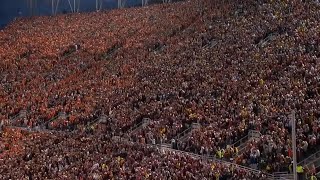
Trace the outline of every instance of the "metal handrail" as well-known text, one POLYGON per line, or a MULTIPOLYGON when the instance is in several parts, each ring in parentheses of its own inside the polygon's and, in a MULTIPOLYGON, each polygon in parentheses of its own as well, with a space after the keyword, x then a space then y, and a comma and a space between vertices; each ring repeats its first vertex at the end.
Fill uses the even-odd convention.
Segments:
POLYGON ((143 124, 142 120, 141 122, 140 122, 136 124, 131 128, 130 127, 130 131, 132 131, 137 128, 143 124))
POLYGON ((131 133, 135 131, 136 130, 140 129, 140 127, 143 127, 141 126, 149 121, 146 119, 150 119, 148 118, 143 118, 142 121, 136 124, 132 127, 129 129, 129 133, 131 133))
POLYGON ((11 116, 10 121, 12 121, 19 117, 20 113, 21 112, 18 113, 12 117, 11 116))
POLYGON ((273 176, 274 179, 287 180, 293 179, 293 174, 290 174, 286 172, 275 172, 274 171, 273 176))
POLYGON ((60 131, 48 129, 38 129, 26 127, 10 126, 5 126, 5 128, 16 129, 22 130, 30 132, 39 132, 54 133, 67 134, 74 133, 74 131, 60 131))
POLYGON ((97 122, 98 120, 99 122, 100 117, 97 118, 87 124, 87 127, 91 126, 97 122))
POLYGON ((57 115, 52 118, 48 120, 48 123, 50 123, 57 119, 59 116, 60 115, 57 115))
POLYGON ((316 152, 305 159, 298 163, 298 165, 307 164, 309 163, 304 163, 309 160, 315 156, 317 156, 315 155, 319 153, 320 155, 320 150, 316 152))
MULTIPOLYGON (((153 144, 146 144, 146 146, 151 147, 156 147, 156 148, 160 146, 162 150, 163 149, 166 149, 174 152, 188 155, 195 158, 199 158, 211 160, 215 162, 221 163, 229 165, 233 165, 236 168, 246 170, 255 173, 261 174, 261 173, 266 175, 268 179, 274 179, 274 174, 266 173, 259 170, 254 169, 244 166, 240 165, 230 162, 215 158, 214 156, 209 156, 201 155, 189 152, 178 150, 168 147, 164 146, 161 144, 151 145, 153 144)), ((120 138, 115 138, 115 139, 124 141, 132 143, 135 143, 127 139, 118 137, 120 138)), ((112 139, 114 139, 113 137, 112 139)))
POLYGON ((229 165, 232 165, 237 168, 242 169, 256 173, 262 173, 266 175, 270 178, 274 177, 273 176, 272 174, 266 173, 265 173, 261 171, 244 166, 234 163, 215 158, 217 157, 213 157, 215 156, 209 156, 201 155, 189 152, 178 150, 166 147, 160 146, 164 149, 167 149, 171 151, 173 151, 177 153, 185 154, 196 158, 205 158, 209 160, 211 160, 215 162, 222 163, 229 165))
POLYGON ((247 135, 243 137, 231 145, 231 146, 235 147, 236 145, 237 144, 242 145, 240 144, 244 143, 249 140, 253 137, 255 137, 254 134, 259 134, 260 138, 262 135, 259 131, 254 130, 250 130, 247 135), (243 140, 248 139, 245 141, 243 140))
POLYGON ((206 159, 221 163, 228 164, 228 165, 232 165, 241 169, 244 169, 253 172, 258 173, 262 173, 266 175, 270 178, 272 178, 276 175, 273 174, 265 173, 259 170, 258 170, 244 166, 238 164, 223 160, 219 159, 214 156, 209 156, 201 155, 190 152, 183 151, 171 148, 164 146, 161 145, 161 147, 169 150, 172 151, 183 154, 186 154, 193 157, 206 158, 206 159))
POLYGON ((304 166, 308 166, 315 163, 320 161, 320 157, 317 158, 311 161, 306 164, 302 165, 304 166))
POLYGON ((240 143, 240 144, 244 142, 243 140, 245 139, 249 139, 249 135, 247 135, 243 137, 231 145, 233 147, 237 146, 235 145, 239 143, 240 143))
POLYGON ((143 118, 142 121, 142 123, 148 123, 150 120, 150 118, 143 118))
POLYGON ((259 131, 255 130, 250 130, 248 134, 250 137, 256 137, 255 134, 258 134, 260 138, 262 135, 259 131))
POLYGON ((191 132, 192 128, 193 127, 190 127, 188 128, 182 132, 177 135, 175 139, 179 139, 184 136, 190 132, 191 132))
POLYGON ((202 126, 198 123, 192 123, 191 126, 192 129, 198 129, 196 128, 200 127, 202 126))
POLYGON ((28 112, 25 110, 20 110, 17 114, 10 118, 10 121, 13 121, 20 117, 20 116, 23 112, 26 113, 28 112))

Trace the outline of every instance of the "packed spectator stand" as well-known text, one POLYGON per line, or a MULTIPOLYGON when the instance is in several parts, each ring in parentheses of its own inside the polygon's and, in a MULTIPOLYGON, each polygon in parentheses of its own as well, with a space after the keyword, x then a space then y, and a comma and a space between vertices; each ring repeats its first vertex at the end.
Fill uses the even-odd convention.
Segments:
MULTIPOLYGON (((56 177, 62 179, 268 179, 267 175, 276 172, 292 172, 291 123, 288 116, 293 110, 296 114, 297 126, 297 145, 298 163, 320 150, 319 68, 320 48, 320 5, 315 1, 224 1, 195 0, 137 8, 88 13, 61 15, 50 17, 35 17, 17 20, 0 32, 0 118, 3 129, 0 141, 0 179, 40 179, 56 177), (213 158, 199 159, 180 153, 161 151, 161 144, 173 144, 172 148, 213 158), (239 153, 234 144, 253 130, 260 133, 259 137, 247 141, 247 145, 239 153), (253 170, 238 169, 236 164, 249 167, 253 170), (127 141, 113 142, 116 135, 127 141), (219 164, 214 158, 223 160, 219 164)), ((312 170, 305 168, 300 178, 308 179, 318 174, 320 166, 316 162, 312 170)))

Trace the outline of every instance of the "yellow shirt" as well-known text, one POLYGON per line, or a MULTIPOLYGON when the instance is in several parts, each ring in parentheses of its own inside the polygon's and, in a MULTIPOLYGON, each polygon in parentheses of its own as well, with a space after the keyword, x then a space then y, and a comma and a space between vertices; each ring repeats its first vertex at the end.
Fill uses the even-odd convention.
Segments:
POLYGON ((300 165, 296 167, 298 168, 296 169, 297 173, 303 173, 304 171, 302 166, 300 165))

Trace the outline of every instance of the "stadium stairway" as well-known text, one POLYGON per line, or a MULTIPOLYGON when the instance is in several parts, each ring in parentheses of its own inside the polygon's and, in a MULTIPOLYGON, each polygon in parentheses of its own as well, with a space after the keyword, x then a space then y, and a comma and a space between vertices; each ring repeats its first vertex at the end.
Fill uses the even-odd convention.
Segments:
POLYGON ((142 121, 134 125, 129 129, 127 133, 130 135, 131 134, 138 131, 143 128, 144 128, 150 123, 150 119, 148 118, 143 118, 142 121))
MULTIPOLYGON (((243 166, 230 162, 224 160, 218 159, 213 156, 211 156, 201 155, 185 151, 183 151, 171 148, 171 145, 169 144, 154 144, 156 145, 148 144, 143 144, 149 147, 158 149, 161 153, 166 153, 168 152, 177 154, 186 155, 196 159, 201 159, 205 161, 211 160, 212 161, 216 163, 226 164, 227 165, 233 166, 234 168, 239 169, 245 171, 249 171, 254 174, 261 174, 262 172, 258 170, 243 166)), ((118 136, 113 136, 112 139, 113 141, 118 142, 120 141, 132 144, 138 143, 136 142, 130 141, 129 139, 118 136)), ((276 180, 274 174, 262 173, 265 174, 267 179, 270 180, 276 180)), ((277 180, 290 180, 292 179, 287 179, 283 177, 279 178, 278 176, 277 180)), ((141 143, 138 144, 142 145, 141 143)))
POLYGON ((42 125, 40 126, 43 128, 50 129, 54 129, 54 127, 52 127, 52 124, 56 121, 63 120, 61 119, 65 119, 69 116, 64 112, 59 112, 58 115, 54 116, 53 118, 46 122, 42 125))
MULTIPOLYGON (((182 151, 171 148, 164 145, 160 145, 160 150, 162 153, 169 152, 178 154, 182 154, 195 158, 195 159, 210 160, 216 163, 220 163, 232 166, 235 168, 240 169, 244 171, 249 171, 254 174, 261 174, 262 172, 258 170, 243 166, 233 163, 223 160, 218 159, 213 156, 209 156, 196 154, 190 152, 182 151)), ((275 178, 273 174, 271 174, 263 173, 265 174, 267 179, 270 180, 274 180, 275 178)), ((289 180, 291 179, 279 178, 282 180, 289 180)))
POLYGON ((250 140, 259 140, 261 136, 261 133, 258 131, 254 130, 250 130, 248 134, 233 144, 232 143, 232 147, 237 147, 238 149, 238 154, 243 154, 246 149, 246 148, 249 144, 250 140))
POLYGON ((101 115, 92 121, 88 123, 87 124, 85 128, 86 131, 94 130, 94 126, 100 123, 107 123, 108 121, 108 119, 106 115, 105 114, 101 114, 101 115))
POLYGON ((51 133, 68 134, 74 134, 78 132, 76 131, 62 131, 46 129, 41 129, 36 127, 34 128, 25 127, 13 126, 4 126, 3 129, 4 132, 7 129, 14 129, 23 131, 31 133, 51 133))
POLYGON ((303 169, 310 169, 315 168, 316 172, 316 175, 319 176, 320 176, 320 150, 315 153, 311 155, 302 161, 297 164, 299 165, 301 165, 305 168, 303 169))
MULTIPOLYGON (((220 159, 218 159, 213 156, 201 155, 185 151, 178 150, 171 147, 171 144, 167 144, 166 143, 162 144, 154 144, 156 145, 148 144, 143 144, 149 147, 158 149, 161 153, 165 153, 168 152, 178 154, 186 155, 196 159, 203 159, 201 160, 206 161, 210 160, 216 163, 219 163, 229 165, 234 167, 243 171, 248 171, 254 174, 264 174, 267 180, 293 180, 293 178, 292 174, 284 173, 280 172, 272 174, 266 173, 264 173, 263 172, 249 167, 243 166, 227 161, 220 159)), ((136 142, 131 141, 128 139, 123 137, 117 136, 113 136, 112 139, 113 141, 118 142, 120 141, 123 142, 135 144, 136 142)))
POLYGON ((198 129, 202 126, 198 123, 192 123, 191 126, 182 132, 178 134, 178 135, 173 138, 174 139, 178 142, 184 142, 187 138, 191 136, 192 132, 196 129, 198 129))
POLYGON ((10 125, 15 126, 21 126, 22 120, 27 118, 27 111, 25 110, 20 110, 19 113, 10 119, 10 125))

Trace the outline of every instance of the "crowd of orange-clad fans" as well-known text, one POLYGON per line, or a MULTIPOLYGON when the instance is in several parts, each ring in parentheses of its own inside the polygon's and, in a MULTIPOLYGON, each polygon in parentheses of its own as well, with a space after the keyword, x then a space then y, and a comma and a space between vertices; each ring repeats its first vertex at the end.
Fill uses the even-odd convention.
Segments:
MULTIPOLYGON (((292 124, 288 116, 293 110, 296 114, 297 126, 297 144, 298 160, 300 161, 319 149, 320 141, 319 81, 320 35, 320 5, 315 1, 241 1, 237 3, 230 1, 221 2, 217 1, 198 0, 167 4, 161 4, 148 7, 124 9, 102 12, 62 15, 51 17, 38 17, 17 20, 0 32, 0 118, 3 124, 19 126, 36 127, 64 130, 82 130, 86 125, 102 115, 109 119, 108 132, 126 134, 129 129, 144 118, 151 119, 146 127, 127 136, 130 140, 148 143, 169 142, 194 122, 202 126, 196 130, 183 142, 178 142, 177 149, 211 155, 215 155, 244 136, 251 130, 259 131, 262 135, 260 139, 252 142, 244 152, 233 157, 237 163, 271 173, 277 171, 289 171, 292 160, 291 138, 290 136, 292 124), (27 111, 24 117, 18 116, 21 111, 27 111), (62 112, 64 116, 56 118, 62 112)), ((94 142, 98 135, 87 136, 88 141, 74 140, 69 136, 49 154, 43 153, 45 147, 59 138, 55 136, 44 140, 39 134, 39 142, 33 142, 26 139, 29 148, 25 152, 33 153, 34 158, 28 161, 30 165, 36 161, 58 161, 53 158, 62 154, 61 150, 67 152, 73 150, 64 147, 72 140, 79 152, 82 147, 91 149, 90 156, 73 159, 75 164, 65 162, 60 169, 59 163, 55 163, 56 167, 48 166, 46 170, 34 169, 30 171, 21 166, 16 168, 26 176, 35 175, 42 177, 55 174, 62 178, 76 177, 85 179, 96 173, 99 178, 121 177, 126 179, 143 172, 150 178, 162 179, 177 173, 177 178, 196 179, 200 177, 216 177, 217 173, 216 169, 210 173, 210 165, 188 157, 170 154, 162 155, 157 151, 126 144, 115 145, 109 141, 100 139, 94 142), (115 151, 124 149, 129 154, 122 164, 113 159, 115 151), (101 160, 106 154, 110 155, 109 160, 101 160), (169 163, 178 158, 179 165, 169 163), (102 168, 101 162, 112 163, 102 168), (139 162, 144 162, 143 167, 137 168, 139 162)), ((23 161, 20 156, 9 160, 3 159, 9 164, 23 161)), ((9 175, 11 171, 7 167, 1 174, 9 175)), ((228 174, 226 169, 217 176, 228 174)), ((81 135, 73 134, 76 138, 81 135)))

